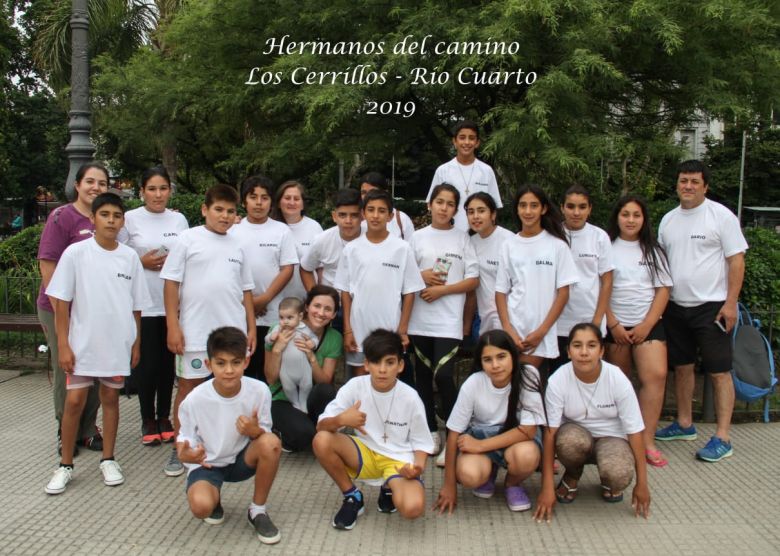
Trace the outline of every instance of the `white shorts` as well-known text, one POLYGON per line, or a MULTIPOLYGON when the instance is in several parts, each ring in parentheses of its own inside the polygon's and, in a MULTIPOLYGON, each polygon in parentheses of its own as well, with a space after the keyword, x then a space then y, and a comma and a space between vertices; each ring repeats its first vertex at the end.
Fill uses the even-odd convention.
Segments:
POLYGON ((345 352, 345 361, 347 365, 357 367, 363 366, 365 361, 365 357, 363 352, 345 352))
POLYGON ((94 386, 96 380, 108 387, 114 389, 120 389, 124 387, 125 381, 125 377, 120 375, 114 376, 98 377, 70 374, 66 374, 66 390, 72 390, 94 386))
POLYGON ((207 351, 193 351, 191 352, 185 351, 183 355, 176 355, 176 359, 175 368, 177 377, 185 379, 203 379, 209 376, 211 373, 207 367, 205 362, 207 355, 207 351))

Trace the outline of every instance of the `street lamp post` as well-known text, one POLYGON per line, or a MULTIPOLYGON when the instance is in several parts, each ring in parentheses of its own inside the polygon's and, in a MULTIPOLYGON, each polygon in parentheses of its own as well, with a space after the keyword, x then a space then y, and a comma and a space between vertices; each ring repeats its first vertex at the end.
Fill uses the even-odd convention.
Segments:
POLYGON ((88 0, 73 0, 70 24, 72 33, 71 44, 72 51, 71 64, 71 109, 69 113, 70 120, 68 126, 70 134, 70 140, 65 149, 68 155, 69 163, 69 172, 65 187, 66 196, 70 200, 75 199, 75 177, 78 170, 81 165, 92 160, 94 155, 95 149, 90 139, 91 124, 90 120, 89 99, 88 21, 88 0))

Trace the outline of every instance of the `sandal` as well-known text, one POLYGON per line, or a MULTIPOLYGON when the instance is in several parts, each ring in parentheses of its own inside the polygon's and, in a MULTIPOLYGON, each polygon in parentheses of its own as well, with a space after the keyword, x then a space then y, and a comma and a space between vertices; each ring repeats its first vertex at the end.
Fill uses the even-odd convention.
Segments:
POLYGON ((615 494, 612 491, 608 486, 602 484, 601 487, 603 489, 601 495, 603 500, 608 503, 617 503, 623 501, 623 493, 615 494))
POLYGON ((647 464, 656 467, 660 468, 665 467, 669 463, 660 450, 654 450, 648 449, 644 451, 647 464))
POLYGON ((565 478, 562 477, 556 488, 556 498, 559 503, 564 504, 569 504, 573 502, 576 498, 578 489, 577 487, 572 488, 565 482, 565 478), (566 491, 563 495, 558 493, 562 486, 566 491))

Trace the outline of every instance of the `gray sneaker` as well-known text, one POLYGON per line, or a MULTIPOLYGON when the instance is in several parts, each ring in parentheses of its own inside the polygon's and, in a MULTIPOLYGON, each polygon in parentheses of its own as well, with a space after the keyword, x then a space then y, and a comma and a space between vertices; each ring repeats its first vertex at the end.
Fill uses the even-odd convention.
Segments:
POLYGON ((164 467, 164 472, 166 476, 172 477, 179 476, 185 472, 185 468, 179 459, 176 449, 174 448, 168 461, 164 467))
POLYGON ((279 542, 281 538, 281 535, 278 529, 273 523, 267 513, 259 513, 253 520, 248 510, 247 516, 249 521, 253 526, 259 540, 265 544, 274 544, 279 542))

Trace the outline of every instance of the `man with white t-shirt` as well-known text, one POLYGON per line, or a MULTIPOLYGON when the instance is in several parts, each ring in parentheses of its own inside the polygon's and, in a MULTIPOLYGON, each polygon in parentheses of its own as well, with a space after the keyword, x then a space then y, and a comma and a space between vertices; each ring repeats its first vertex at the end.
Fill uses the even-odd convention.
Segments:
POLYGON ((737 302, 744 278, 744 255, 748 246, 741 232, 739 220, 725 206, 705 198, 710 179, 709 169, 697 159, 682 162, 678 168, 677 191, 681 205, 663 216, 657 237, 667 253, 673 284, 670 300, 663 317, 668 344, 670 364, 674 366, 677 407, 677 420, 656 432, 656 440, 696 440, 696 431, 692 421, 692 402, 695 379, 694 370, 698 348, 701 353, 701 369, 710 375, 714 388, 717 422, 716 435, 695 455, 705 461, 716 462, 733 454, 729 433, 735 397, 734 387, 730 373, 732 366, 732 348, 730 334, 737 320, 737 302))
POLYGON ((426 202, 430 202, 430 197, 434 187, 442 183, 448 183, 457 188, 460 194, 460 203, 456 212, 454 226, 463 231, 468 231, 469 227, 464 208, 465 201, 471 194, 481 191, 490 194, 493 198, 498 208, 503 208, 496 179, 493 169, 487 164, 476 158, 476 151, 480 144, 478 124, 467 120, 463 120, 457 124, 454 130, 452 141, 456 151, 456 157, 438 167, 433 178, 426 202))

